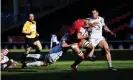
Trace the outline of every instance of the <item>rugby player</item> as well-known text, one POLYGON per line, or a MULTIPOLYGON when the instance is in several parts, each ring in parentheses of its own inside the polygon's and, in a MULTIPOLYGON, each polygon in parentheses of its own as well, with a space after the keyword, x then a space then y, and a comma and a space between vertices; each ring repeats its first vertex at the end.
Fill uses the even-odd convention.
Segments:
MULTIPOLYGON (((95 26, 90 26, 92 30, 90 33, 89 41, 85 40, 81 41, 80 45, 81 44, 88 44, 86 45, 84 47, 92 48, 91 55, 93 55, 94 49, 97 45, 102 49, 102 51, 106 53, 106 57, 109 69, 110 70, 117 71, 117 69, 116 69, 112 66, 112 62, 110 50, 108 44, 102 35, 102 28, 105 28, 103 29, 111 34, 111 35, 116 36, 115 33, 114 33, 106 26, 103 18, 99 16, 99 15, 98 11, 94 9, 93 11, 92 9, 92 13, 93 17, 89 18, 89 21, 92 23, 96 21, 98 21, 98 24, 94 27, 95 26), (87 43, 91 43, 89 44, 87 43)), ((77 71, 77 65, 79 64, 84 60, 80 60, 80 58, 78 61, 77 59, 71 67, 73 71, 77 71)), ((83 56, 86 57, 84 58, 88 58, 90 56, 88 54, 83 56)))
POLYGON ((26 63, 25 62, 22 64, 22 68, 26 67, 37 66, 47 66, 56 62, 62 55, 64 53, 68 50, 71 45, 66 43, 65 41, 67 40, 68 36, 68 34, 66 34, 60 39, 62 40, 58 43, 60 44, 52 48, 50 52, 47 54, 43 56, 44 55, 38 54, 29 54, 25 55, 23 59, 29 58, 33 58, 38 60, 38 61, 26 63))
POLYGON ((12 59, 9 59, 7 55, 9 51, 7 48, 5 48, 1 50, 0 57, 1 69, 9 68, 13 68, 16 67, 17 62, 12 59))
POLYGON ((84 58, 83 52, 79 49, 78 43, 83 39, 88 39, 88 32, 86 28, 86 26, 96 26, 97 23, 96 22, 92 23, 90 23, 88 19, 79 19, 73 23, 72 28, 71 26, 68 33, 69 35, 69 40, 67 41, 68 45, 70 42, 72 44, 71 47, 73 51, 77 54, 78 54, 78 55, 81 59, 85 59, 84 58))

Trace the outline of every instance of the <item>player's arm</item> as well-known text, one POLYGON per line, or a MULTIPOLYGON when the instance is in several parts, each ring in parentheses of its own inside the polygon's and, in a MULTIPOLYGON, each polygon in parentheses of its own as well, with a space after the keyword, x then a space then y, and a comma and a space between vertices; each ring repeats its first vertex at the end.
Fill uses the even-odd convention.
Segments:
POLYGON ((112 35, 116 37, 116 34, 111 31, 107 26, 104 21, 104 19, 102 19, 103 29, 107 32, 108 32, 112 35))
POLYGON ((39 34, 40 33, 36 32, 36 35, 39 36, 39 34))
POLYGON ((88 22, 88 25, 94 27, 97 25, 97 22, 92 23, 88 22))
POLYGON ((27 22, 26 22, 23 27, 22 32, 24 34, 29 35, 33 33, 28 31, 27 30, 27 26, 28 26, 27 22))
POLYGON ((87 39, 88 37, 88 35, 84 36, 79 32, 77 34, 77 39, 87 39))
POLYGON ((105 24, 103 27, 105 31, 110 33, 112 35, 116 37, 116 34, 111 31, 105 24))
POLYGON ((95 27, 98 23, 98 21, 96 21, 92 23, 91 24, 90 19, 86 19, 88 20, 88 26, 90 26, 95 27))
POLYGON ((62 47, 70 47, 71 45, 72 44, 67 44, 65 40, 63 40, 62 43, 62 47))
POLYGON ((104 25, 103 27, 106 32, 112 33, 112 31, 106 26, 108 25, 104 25))
POLYGON ((78 40, 79 39, 87 39, 88 37, 88 35, 84 36, 85 35, 82 35, 81 31, 80 33, 81 26, 85 26, 81 24, 77 26, 77 36, 76 34, 78 40))
MULTIPOLYGON (((38 29, 37 27, 36 31, 36 35, 39 36, 38 29)), ((36 25, 36 22, 35 23, 36 25)))

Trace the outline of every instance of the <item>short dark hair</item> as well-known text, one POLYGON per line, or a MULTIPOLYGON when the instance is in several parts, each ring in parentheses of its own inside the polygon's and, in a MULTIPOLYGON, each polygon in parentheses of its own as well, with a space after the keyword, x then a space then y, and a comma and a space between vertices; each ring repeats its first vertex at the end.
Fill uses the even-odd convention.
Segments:
POLYGON ((93 8, 92 11, 96 11, 99 12, 96 8, 93 8))

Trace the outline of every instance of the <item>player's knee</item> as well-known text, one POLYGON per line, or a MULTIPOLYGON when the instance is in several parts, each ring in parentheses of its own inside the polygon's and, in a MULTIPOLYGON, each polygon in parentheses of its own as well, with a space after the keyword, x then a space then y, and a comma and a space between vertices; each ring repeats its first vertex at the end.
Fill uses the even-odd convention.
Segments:
POLYGON ((30 48, 26 48, 26 51, 30 51, 30 48))
POLYGON ((40 50, 42 50, 42 46, 40 45, 36 47, 40 50))
POLYGON ((110 51, 109 47, 104 47, 104 49, 107 53, 108 52, 110 51))
POLYGON ((42 50, 42 46, 38 47, 40 49, 38 50, 42 50))
POLYGON ((45 66, 45 63, 42 61, 40 61, 40 65, 43 66, 45 66))

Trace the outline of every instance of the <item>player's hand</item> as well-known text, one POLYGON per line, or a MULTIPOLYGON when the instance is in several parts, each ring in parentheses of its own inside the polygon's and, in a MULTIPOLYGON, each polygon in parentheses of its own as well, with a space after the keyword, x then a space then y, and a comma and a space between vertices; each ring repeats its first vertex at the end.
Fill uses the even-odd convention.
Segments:
POLYGON ((31 32, 22 32, 26 35, 31 35, 33 33, 31 32))
POLYGON ((93 30, 90 28, 88 28, 88 32, 91 32, 93 30))
POLYGON ((39 36, 39 34, 35 34, 37 35, 38 38, 39 36))
POLYGON ((97 26, 98 22, 94 22, 92 25, 93 27, 97 26))
POLYGON ((115 37, 116 37, 116 33, 111 32, 111 35, 115 37))
POLYGON ((72 45, 69 45, 65 42, 63 42, 62 45, 62 47, 68 47, 72 45))
POLYGON ((34 32, 30 31, 32 32, 28 33, 28 35, 30 35, 34 32))
POLYGON ((99 24, 99 20, 97 18, 96 21, 93 23, 99 24))

